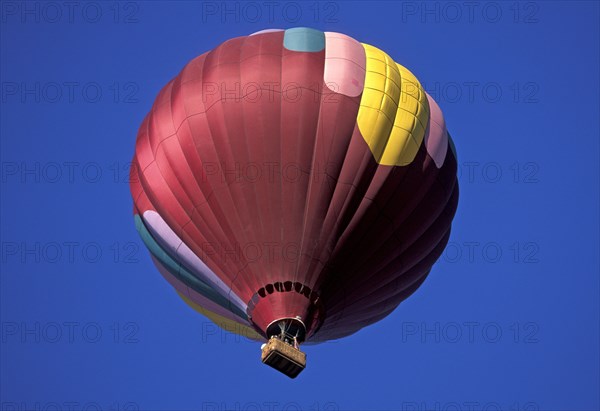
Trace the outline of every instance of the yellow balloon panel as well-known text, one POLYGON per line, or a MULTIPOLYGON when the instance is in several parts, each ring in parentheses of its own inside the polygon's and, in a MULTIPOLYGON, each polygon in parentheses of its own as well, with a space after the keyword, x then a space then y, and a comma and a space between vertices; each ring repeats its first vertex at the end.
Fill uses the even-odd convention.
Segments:
POLYGON ((408 165, 413 161, 423 141, 429 115, 429 104, 424 90, 414 75, 406 68, 396 63, 384 52, 370 45, 363 44, 366 56, 366 70, 365 85, 358 114, 357 124, 376 161, 381 165, 397 166, 408 165))

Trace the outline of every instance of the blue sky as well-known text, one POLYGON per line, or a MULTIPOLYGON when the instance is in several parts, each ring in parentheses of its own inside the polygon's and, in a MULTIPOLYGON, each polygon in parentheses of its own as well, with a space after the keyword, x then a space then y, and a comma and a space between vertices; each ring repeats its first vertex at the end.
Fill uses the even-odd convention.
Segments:
POLYGON ((76 2, 1 2, 1 200, 1 300, 0 409, 237 410, 345 410, 349 409, 456 410, 600 410, 599 303, 599 6, 597 2, 293 2, 76 2), (286 28, 300 26, 340 32, 379 47, 414 72, 441 107, 458 150, 461 196, 449 246, 424 285, 385 320, 343 340, 306 348, 309 368, 293 381, 260 364, 258 344, 218 330, 207 320, 186 307, 153 266, 134 229, 127 175, 138 127, 160 88, 191 59, 229 38, 268 28, 286 28))

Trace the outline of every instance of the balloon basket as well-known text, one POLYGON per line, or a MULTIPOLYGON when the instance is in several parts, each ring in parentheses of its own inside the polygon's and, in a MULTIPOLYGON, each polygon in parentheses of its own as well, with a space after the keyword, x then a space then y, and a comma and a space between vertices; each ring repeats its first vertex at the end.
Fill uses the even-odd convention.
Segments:
POLYGON ((298 349, 274 336, 262 347, 262 352, 261 359, 263 363, 268 365, 291 378, 295 378, 303 371, 306 366, 306 354, 298 349))

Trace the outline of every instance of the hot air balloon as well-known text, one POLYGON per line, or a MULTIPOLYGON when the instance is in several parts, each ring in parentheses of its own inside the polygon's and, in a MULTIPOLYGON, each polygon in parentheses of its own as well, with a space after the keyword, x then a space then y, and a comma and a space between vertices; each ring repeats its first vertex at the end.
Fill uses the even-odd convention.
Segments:
POLYGON ((190 61, 177 76, 165 85, 139 128, 131 174, 135 224, 158 270, 187 304, 223 328, 264 343, 262 361, 293 378, 306 367, 306 358, 298 345, 342 338, 386 317, 423 283, 448 241, 458 198, 456 154, 440 109, 412 73, 381 50, 340 33, 301 28, 269 30, 229 40, 190 61))

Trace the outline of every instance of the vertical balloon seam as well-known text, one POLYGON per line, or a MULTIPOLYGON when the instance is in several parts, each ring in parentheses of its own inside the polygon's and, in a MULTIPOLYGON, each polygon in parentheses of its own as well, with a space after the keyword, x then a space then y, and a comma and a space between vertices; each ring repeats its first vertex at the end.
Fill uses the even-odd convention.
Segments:
MULTIPOLYGON (((281 135, 282 109, 282 104, 284 96, 283 91, 282 77, 284 52, 284 42, 286 30, 282 30, 277 45, 278 58, 276 66, 279 79, 276 86, 282 91, 274 91, 272 95, 276 95, 278 100, 278 109, 279 117, 277 122, 279 125, 279 130, 278 135, 281 135)), ((279 196, 280 201, 278 203, 280 206, 277 213, 281 219, 279 226, 283 228, 283 178, 282 176, 278 178, 280 183, 275 197, 279 196)), ((281 169, 283 167, 282 160, 282 146, 281 139, 277 139, 279 156, 275 162, 281 169)), ((276 280, 274 270, 268 270, 265 277, 265 283, 272 283, 276 280)), ((282 229, 280 230, 279 245, 283 245, 282 229)), ((263 285, 257 285, 261 281, 256 278, 257 288, 251 292, 255 292, 263 285)), ((280 269, 281 271, 283 268, 283 262, 280 269)))
MULTIPOLYGON (((222 102, 223 98, 220 99, 214 102, 210 107, 205 110, 206 116, 206 125, 214 148, 214 152, 219 164, 223 164, 222 159, 222 155, 217 147, 216 142, 209 117, 209 110, 219 104, 223 104, 222 102)), ((223 214, 223 208, 220 201, 219 202, 218 197, 214 196, 214 188, 210 196, 214 203, 211 203, 210 199, 207 199, 206 203, 207 207, 216 218, 218 214, 223 214)), ((229 223, 218 218, 216 220, 220 226, 221 232, 225 235, 220 237, 221 243, 225 237, 229 246, 233 246, 231 240, 232 236, 230 235, 233 231, 229 223)), ((218 47, 209 52, 207 58, 203 61, 202 80, 202 84, 206 83, 207 62, 211 56, 216 60, 217 58, 217 53, 221 53, 222 49, 218 47)), ((223 276, 228 280, 230 288, 234 293, 235 280, 225 275, 223 276)), ((213 262, 214 268, 222 272, 223 268, 218 266, 217 262, 213 262)), ((235 293, 239 295, 241 293, 237 289, 235 293)), ((239 266, 235 265, 239 274, 239 266)), ((218 67, 218 62, 217 64, 210 67, 218 67)), ((229 201, 233 201, 230 197, 229 201)))
MULTIPOLYGON (((264 238, 265 234, 265 224, 263 221, 263 217, 261 213, 256 210, 260 209, 257 190, 250 190, 250 193, 246 194, 245 198, 250 195, 253 206, 248 208, 250 211, 255 210, 250 220, 255 220, 257 215, 259 231, 254 237, 255 244, 259 244, 258 238, 264 238)), ((243 59, 244 53, 248 53, 249 43, 247 40, 256 41, 256 38, 252 39, 249 35, 242 45, 240 52, 239 75, 239 81, 241 85, 247 84, 244 75, 245 72, 243 63, 251 58, 243 59)), ((242 129, 244 134, 243 140, 245 144, 248 160, 253 162, 252 155, 248 142, 246 127, 246 118, 251 114, 246 112, 248 106, 247 104, 243 104, 240 109, 241 115, 244 120, 242 129)), ((263 271, 266 268, 261 267, 263 271)), ((249 92, 244 98, 250 94, 249 92)), ((247 300, 245 304, 249 304, 247 300)))
MULTIPOLYGON (((279 180, 278 191, 272 196, 275 198, 279 197, 278 205, 276 214, 279 218, 279 221, 274 224, 275 227, 281 227, 279 230, 279 244, 283 244, 283 207, 283 174, 277 179, 279 180)), ((283 76, 283 63, 284 45, 285 29, 280 34, 280 40, 277 44, 277 50, 279 57, 275 66, 276 70, 275 77, 279 79, 278 82, 280 89, 283 76)), ((278 108, 279 118, 274 122, 278 127, 277 132, 280 136, 282 127, 282 120, 281 118, 283 94, 277 93, 279 100, 278 105, 276 101, 275 104, 278 108)), ((282 144, 281 139, 275 139, 279 148, 275 151, 278 155, 275 162, 281 168, 283 167, 282 160, 282 144)), ((265 280, 270 283, 275 280, 275 272, 268 272, 265 280)), ((279 270, 284 270, 283 262, 281 262, 279 270)), ((272 185, 276 187, 277 183, 272 185)), ((272 268, 276 268, 274 264, 272 268)))
MULTIPOLYGON (((317 122, 314 129, 313 144, 311 162, 308 178, 308 182, 304 196, 304 203, 302 215, 302 230, 300 240, 300 250, 295 267, 292 281, 297 283, 300 260, 301 262, 305 245, 304 240, 307 228, 307 217, 309 210, 310 198, 314 182, 314 174, 316 157, 316 150, 319 144, 319 132, 322 120, 323 98, 323 85, 322 83, 318 91, 314 90, 318 95, 318 113, 317 122)), ((323 56, 322 71, 319 77, 323 79, 325 67, 325 53, 323 50, 323 56)), ((322 31, 321 33, 323 44, 323 49, 325 46, 325 35, 322 31)))
MULTIPOLYGON (((245 36, 238 47, 239 57, 240 55, 239 61, 236 65, 237 69, 237 79, 240 84, 244 84, 242 81, 242 64, 244 61, 242 58, 243 53, 248 46, 248 42, 254 40, 249 36, 245 36)), ((245 150, 246 157, 251 161, 246 138, 242 138, 241 140, 245 150)), ((235 105, 239 116, 244 117, 244 109, 245 103, 240 106, 235 105)), ((255 283, 258 283, 256 272, 256 268, 252 268, 250 275, 255 277, 255 283)), ((252 230, 250 233, 254 243, 258 244, 256 234, 252 230)), ((225 127, 227 131, 226 134, 231 135, 230 123, 226 122, 225 127)), ((240 194, 241 198, 245 199, 244 191, 240 189, 240 194)), ((250 269, 250 262, 247 262, 245 271, 250 269)), ((242 133, 246 133, 245 127, 242 127, 242 133)), ((255 192, 252 190, 253 197, 255 197, 255 192)), ((245 99, 245 96, 241 97, 245 99)))
MULTIPOLYGON (((217 149, 217 156, 221 161, 226 157, 237 158, 234 154, 232 135, 230 124, 227 120, 228 110, 237 110, 235 114, 240 114, 239 104, 227 105, 226 99, 219 104, 220 108, 219 112, 223 122, 223 132, 219 135, 228 143, 222 145, 227 148, 227 152, 221 152, 217 149)), ((249 244, 252 236, 243 229, 243 223, 244 219, 240 210, 241 205, 239 200, 243 195, 242 191, 237 184, 227 184, 226 190, 229 195, 233 209, 237 218, 236 222, 238 229, 231 231, 243 236, 242 244, 249 244)), ((237 259, 245 260, 236 264, 238 271, 233 279, 231 289, 239 279, 246 282, 247 287, 250 293, 253 287, 250 278, 255 276, 250 266, 243 253, 239 252, 237 259), (248 275, 238 275, 243 272, 248 275)), ((246 42, 250 37, 247 36, 234 43, 231 43, 230 49, 234 49, 237 57, 237 62, 231 66, 236 67, 235 79, 228 78, 227 81, 235 80, 239 83, 241 80, 240 71, 241 69, 240 64, 241 50, 246 42)), ((230 245, 234 245, 240 242, 239 237, 228 238, 230 245)), ((211 134, 214 141, 214 136, 211 129, 211 134)), ((239 140, 234 143, 238 146, 239 140)), ((248 154, 246 146, 246 156, 248 154)), ((246 305, 249 302, 245 301, 246 305)))

